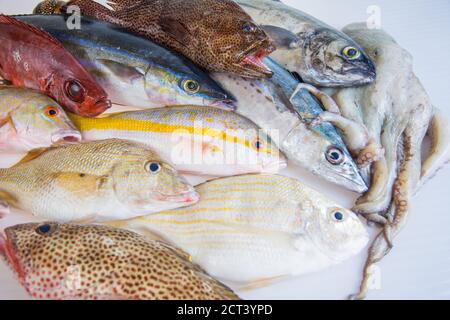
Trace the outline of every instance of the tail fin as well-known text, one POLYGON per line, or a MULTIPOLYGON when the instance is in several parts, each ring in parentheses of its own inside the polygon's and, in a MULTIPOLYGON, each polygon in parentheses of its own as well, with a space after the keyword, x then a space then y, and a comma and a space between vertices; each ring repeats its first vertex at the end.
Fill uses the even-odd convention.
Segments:
POLYGON ((422 166, 421 180, 420 185, 422 185, 432 178, 444 165, 450 161, 450 128, 448 119, 443 115, 441 111, 435 108, 435 113, 430 126, 428 133, 432 141, 430 152, 428 158, 424 162, 422 166))

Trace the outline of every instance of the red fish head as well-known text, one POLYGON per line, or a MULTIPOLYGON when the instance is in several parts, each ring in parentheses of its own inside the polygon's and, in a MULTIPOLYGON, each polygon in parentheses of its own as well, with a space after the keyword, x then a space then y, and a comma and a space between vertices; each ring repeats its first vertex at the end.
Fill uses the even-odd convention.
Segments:
POLYGON ((84 69, 80 66, 78 74, 73 74, 59 73, 53 76, 51 86, 48 90, 49 95, 53 96, 57 101, 69 111, 78 115, 85 117, 94 117, 99 115, 111 107, 111 103, 108 99, 106 93, 84 69))

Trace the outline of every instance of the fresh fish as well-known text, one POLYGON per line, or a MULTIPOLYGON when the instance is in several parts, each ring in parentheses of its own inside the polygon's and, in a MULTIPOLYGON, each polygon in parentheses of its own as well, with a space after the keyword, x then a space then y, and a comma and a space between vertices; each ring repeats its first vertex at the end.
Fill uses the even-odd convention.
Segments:
POLYGON ((169 165, 161 160, 155 152, 139 143, 115 139, 87 143, 64 145, 42 150, 36 150, 13 167, 6 169, 0 169, 0 200, 16 208, 26 211, 43 218, 64 221, 90 220, 94 221, 126 219, 150 213, 192 204, 198 201, 198 195, 190 185, 169 165))
POLYGON ((237 98, 237 112, 253 121, 267 133, 289 160, 318 175, 329 181, 360 193, 367 191, 367 187, 359 172, 359 170, 337 130, 328 121, 317 125, 310 126, 311 121, 324 112, 320 104, 306 90, 302 90, 290 99, 299 83, 291 74, 271 59, 266 57, 265 64, 269 66, 274 74, 271 79, 263 80, 251 80, 222 73, 212 74, 214 78, 237 98))
POLYGON ((233 109, 232 98, 210 78, 208 74, 186 59, 150 41, 128 33, 116 26, 86 18, 81 19, 81 29, 67 29, 67 16, 56 15, 48 16, 29 15, 16 17, 17 19, 43 29, 61 42, 67 50, 73 54, 83 66, 105 90, 113 103, 127 106, 140 108, 163 107, 167 105, 180 105, 184 104, 216 106, 228 109, 233 109))
POLYGON ((182 172, 201 175, 225 176, 245 173, 276 172, 286 167, 286 162, 284 157, 273 143, 254 123, 235 113, 211 107, 187 106, 178 106, 132 112, 125 112, 98 119, 90 119, 72 116, 74 123, 80 130, 84 139, 93 140, 112 138, 128 139, 147 144, 165 159, 174 164, 176 168, 182 172))
POLYGON ((273 39, 278 49, 271 56, 289 70, 298 73, 305 82, 325 87, 349 87, 371 83, 376 79, 375 67, 369 57, 359 45, 344 33, 330 26, 303 12, 286 5, 282 2, 271 0, 235 0, 273 39))
POLYGON ((245 175, 211 181, 197 187, 201 200, 194 206, 184 209, 173 210, 118 223, 116 225, 145 233, 147 231, 154 232, 185 250, 210 274, 219 278, 247 285, 251 283, 314 272, 339 263, 359 253, 368 242, 368 234, 363 224, 354 213, 339 206, 322 195, 294 179, 275 175, 245 175))
POLYGON ((132 232, 104 226, 90 225, 61 224, 54 222, 46 222, 42 224, 34 223, 18 225, 5 229, 5 237, 0 233, 0 252, 18 276, 20 282, 32 297, 40 299, 68 300, 79 299, 170 300, 238 300, 239 298, 232 290, 214 279, 198 266, 192 263, 191 257, 179 249, 160 241, 147 239, 132 232))
POLYGON ((33 11, 33 14, 49 14, 47 15, 54 14, 59 14, 63 13, 59 10, 67 3, 65 1, 53 0, 45 0, 37 5, 33 11))
POLYGON ((26 151, 36 148, 50 146, 55 143, 62 141, 67 142, 79 142, 81 139, 81 135, 71 122, 62 108, 54 101, 48 97, 36 91, 27 89, 10 87, 0 87, 0 150, 11 149, 26 151))
POLYGON ((144 36, 170 49, 183 55, 208 71, 229 72, 252 78, 271 77, 271 72, 262 62, 262 58, 275 50, 271 40, 235 2, 230 0, 154 0, 150 1, 144 0, 76 0, 68 2, 68 6, 73 5, 80 7, 82 14, 119 25, 131 31, 144 36))
POLYGON ((105 92, 70 53, 56 40, 46 32, 8 16, 0 15, 0 40, 3 44, 0 48, 0 76, 7 80, 11 81, 14 86, 25 87, 38 90, 54 99, 67 110, 80 115, 89 117, 99 115, 112 106, 105 92))

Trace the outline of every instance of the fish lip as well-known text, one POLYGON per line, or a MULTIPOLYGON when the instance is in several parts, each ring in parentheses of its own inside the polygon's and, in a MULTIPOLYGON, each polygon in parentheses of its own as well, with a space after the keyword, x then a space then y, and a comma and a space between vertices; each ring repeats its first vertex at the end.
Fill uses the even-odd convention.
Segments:
POLYGON ((288 161, 286 160, 278 160, 280 161, 275 161, 268 164, 263 165, 262 170, 262 172, 267 173, 274 174, 278 173, 282 170, 287 168, 288 164, 288 161))
POLYGON ((6 228, 4 231, 4 234, 0 232, 0 256, 3 256, 10 265, 13 271, 18 275, 19 281, 23 283, 24 278, 25 278, 22 266, 20 264, 19 260, 14 252, 13 248, 15 248, 15 245, 13 241, 15 237, 10 228, 6 228))
POLYGON ((361 194, 362 194, 368 191, 369 189, 367 185, 364 181, 360 175, 357 176, 359 177, 355 180, 352 179, 348 177, 342 176, 348 183, 344 185, 350 190, 361 194))
POLYGON ((269 67, 264 64, 263 59, 270 55, 270 54, 276 50, 272 43, 266 40, 264 40, 254 44, 241 54, 238 59, 238 65, 242 67, 249 67, 250 73, 256 74, 256 76, 269 77, 273 76, 273 71, 269 67))
POLYGON ((237 106, 235 101, 231 100, 219 100, 221 101, 216 101, 211 104, 211 106, 215 107, 228 111, 235 111, 237 110, 237 106))
POLYGON ((182 203, 192 203, 192 204, 196 203, 200 200, 200 196, 196 191, 192 190, 178 195, 168 195, 162 194, 160 193, 155 196, 155 200, 163 202, 182 203))
POLYGON ((52 135, 51 138, 52 143, 64 142, 71 143, 76 143, 81 142, 82 138, 81 133, 75 130, 60 130, 52 135))
POLYGON ((79 115, 85 117, 95 117, 101 114, 112 107, 112 103, 110 99, 102 98, 93 104, 93 106, 88 110, 90 111, 81 111, 80 110, 79 115))

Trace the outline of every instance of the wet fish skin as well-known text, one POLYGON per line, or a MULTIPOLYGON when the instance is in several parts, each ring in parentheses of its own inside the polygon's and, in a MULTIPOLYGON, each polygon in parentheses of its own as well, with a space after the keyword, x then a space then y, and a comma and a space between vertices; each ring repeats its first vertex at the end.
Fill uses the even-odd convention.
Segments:
POLYGON ((37 90, 51 97, 67 110, 83 116, 92 117, 100 114, 112 106, 105 92, 94 80, 72 55, 63 48, 61 44, 47 33, 39 29, 8 16, 0 15, 0 40, 2 44, 0 51, 0 59, 2 63, 0 69, 0 76, 9 81, 15 86, 28 88, 37 90))
POLYGON ((275 50, 271 40, 235 2, 230 0, 193 0, 189 1, 179 0, 153 0, 149 1, 117 0, 107 2, 99 0, 72 0, 67 4, 79 6, 82 14, 101 20, 117 24, 131 31, 144 36, 176 52, 180 53, 208 71, 229 72, 252 78, 271 77, 271 72, 262 64, 261 59, 275 50))
POLYGON ((79 142, 81 139, 81 134, 74 126, 61 106, 48 97, 34 90, 5 86, 0 88, 0 150, 4 149, 20 151, 27 151, 35 148, 44 147, 48 147, 55 143, 62 141, 67 142, 79 142))
POLYGON ((55 222, 20 224, 5 229, 5 236, 0 234, 0 255, 4 256, 18 276, 21 283, 33 298, 63 300, 67 299, 96 300, 102 299, 129 300, 237 300, 240 299, 232 290, 211 277, 202 269, 191 262, 190 256, 179 249, 160 241, 147 239, 129 231, 97 225, 60 224, 55 222))
POLYGON ((327 180, 359 193, 367 192, 367 187, 361 176, 358 168, 340 135, 334 126, 327 122, 314 126, 308 126, 310 122, 323 112, 321 105, 306 90, 302 90, 290 101, 291 96, 299 83, 290 73, 270 58, 265 58, 265 64, 270 67, 274 74, 271 79, 251 80, 220 73, 212 74, 213 78, 220 83, 223 87, 234 95, 237 100, 237 112, 253 121, 268 134, 290 161, 327 180), (331 161, 329 154, 333 150, 339 153, 340 157, 339 161, 331 161), (253 106, 258 105, 257 112, 253 106))
POLYGON ((163 238, 175 244, 192 255, 193 259, 212 275, 221 279, 246 285, 266 279, 300 275, 317 271, 339 263, 360 252, 368 242, 368 234, 363 224, 354 213, 341 207, 295 179, 274 175, 245 175, 209 181, 197 187, 201 200, 194 206, 183 209, 172 210, 123 222, 116 225, 143 233, 148 231, 157 233, 163 238))
POLYGON ((105 90, 113 103, 130 107, 145 108, 163 107, 167 105, 181 105, 186 104, 216 106, 226 109, 234 109, 232 97, 213 81, 208 74, 183 57, 172 52, 150 41, 129 33, 117 26, 84 17, 81 20, 81 28, 72 30, 67 28, 67 16, 59 15, 24 15, 15 18, 43 29, 61 42, 67 50, 73 54, 83 66, 105 90), (188 89, 187 84, 195 85, 195 90, 188 89))
POLYGON ((171 166, 165 162, 153 151, 147 147, 136 142, 113 139, 70 145, 63 145, 41 150, 35 150, 13 167, 6 169, 0 169, 0 198, 11 206, 31 213, 42 218, 56 220, 61 222, 118 220, 192 204, 198 201, 198 196, 191 185, 171 166), (150 166, 157 163, 158 168, 150 166))
POLYGON ((324 87, 351 87, 372 83, 376 77, 375 67, 371 59, 359 45, 344 33, 303 12, 278 1, 268 0, 235 0, 273 39, 278 49, 270 56, 289 70, 297 72, 305 82, 324 87), (348 57, 349 49, 355 49, 356 55, 348 57))
POLYGON ((156 151, 162 158, 172 162, 179 171, 192 174, 219 176, 225 176, 246 173, 277 172, 286 167, 286 161, 283 155, 268 137, 251 121, 235 113, 212 107, 190 106, 175 106, 163 108, 113 114, 105 118, 93 119, 71 116, 71 118, 85 140, 93 140, 113 138, 127 139, 146 144, 156 151))

